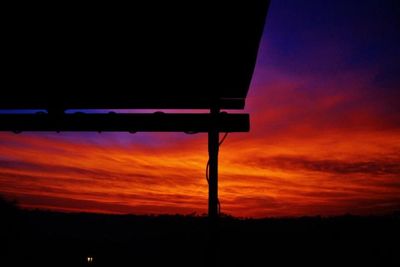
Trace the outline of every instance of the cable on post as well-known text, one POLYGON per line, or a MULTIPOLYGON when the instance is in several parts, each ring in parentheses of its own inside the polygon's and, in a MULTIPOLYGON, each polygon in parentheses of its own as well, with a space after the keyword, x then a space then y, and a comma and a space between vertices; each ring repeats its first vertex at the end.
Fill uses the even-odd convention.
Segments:
MULTIPOLYGON (((210 159, 208 159, 206 166, 206 176, 207 184, 209 184, 209 173, 210 159)), ((222 138, 219 142, 218 148, 219 147, 223 144, 223 143, 227 137, 228 136, 228 132, 226 132, 222 138)), ((221 212, 221 205, 218 197, 217 201, 218 205, 218 214, 222 213, 221 212)))

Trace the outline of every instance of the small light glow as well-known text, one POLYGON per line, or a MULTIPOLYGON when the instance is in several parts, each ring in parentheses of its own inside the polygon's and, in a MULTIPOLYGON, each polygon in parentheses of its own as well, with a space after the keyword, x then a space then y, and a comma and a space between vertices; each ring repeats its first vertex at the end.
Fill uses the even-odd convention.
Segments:
POLYGON ((87 261, 88 263, 92 263, 93 261, 93 257, 87 257, 87 261))

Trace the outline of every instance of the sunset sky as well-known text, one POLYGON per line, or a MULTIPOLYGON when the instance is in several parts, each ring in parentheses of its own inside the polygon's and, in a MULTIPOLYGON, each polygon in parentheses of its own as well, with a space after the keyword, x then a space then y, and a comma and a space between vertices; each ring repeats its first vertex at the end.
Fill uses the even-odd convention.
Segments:
MULTIPOLYGON (((398 0, 366 1, 274 0, 271 4, 245 111, 251 114, 251 133, 231 133, 220 148, 220 200, 223 213, 244 217, 362 214, 383 214, 400 210, 400 47, 400 5, 398 0)), ((22 207, 69 211, 146 214, 206 213, 208 192, 205 170, 208 157, 206 134, 157 133, 26 133, 16 134, 1 132, 0 137, 0 195, 17 200, 22 207)))

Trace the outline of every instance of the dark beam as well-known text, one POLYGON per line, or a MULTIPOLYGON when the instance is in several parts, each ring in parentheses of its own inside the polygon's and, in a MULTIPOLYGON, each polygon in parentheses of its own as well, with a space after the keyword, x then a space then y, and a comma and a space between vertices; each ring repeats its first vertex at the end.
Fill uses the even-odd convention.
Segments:
POLYGON ((212 129, 221 132, 249 132, 249 114, 234 114, 220 113, 213 119, 211 114, 166 114, 162 113, 144 114, 120 114, 116 113, 102 114, 88 114, 82 113, 72 114, 52 115, 46 114, 0 114, 0 131, 12 131, 16 132, 29 131, 95 131, 128 132, 190 132, 194 133, 201 132, 208 132, 212 129))
MULTIPOLYGON (((78 98, 73 94, 60 97, 56 97, 51 95, 40 96, 34 94, 34 92, 23 92, 23 97, 19 94, 3 94, 0 99, 0 109, 40 109, 47 110, 56 107, 63 110, 72 109, 106 109, 110 110, 117 109, 208 109, 212 106, 216 105, 222 109, 240 110, 245 107, 245 98, 220 98, 216 99, 203 97, 183 96, 172 96, 148 97, 125 95, 120 95, 104 97, 93 97, 93 94, 85 93, 80 93, 78 98)), ((154 94, 159 94, 159 92, 154 92, 154 94)))

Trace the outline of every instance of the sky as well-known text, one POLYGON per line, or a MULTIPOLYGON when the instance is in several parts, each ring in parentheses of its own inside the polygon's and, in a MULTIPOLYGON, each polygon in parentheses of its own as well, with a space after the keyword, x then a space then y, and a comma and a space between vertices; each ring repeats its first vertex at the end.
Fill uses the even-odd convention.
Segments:
MULTIPOLYGON (((400 67, 400 5, 398 1, 320 1, 274 0, 271 4, 247 101, 245 111, 251 114, 251 133, 230 133, 220 149, 220 200, 222 213, 240 217, 329 216, 347 214, 367 215, 392 213, 400 210, 400 67)), ((205 174, 207 159, 207 134, 155 133, 24 133, 18 134, 1 132, 0 137, 0 195, 17 200, 22 207, 71 212, 130 213, 137 214, 206 214, 208 190, 205 174)))

